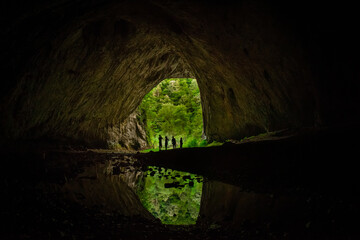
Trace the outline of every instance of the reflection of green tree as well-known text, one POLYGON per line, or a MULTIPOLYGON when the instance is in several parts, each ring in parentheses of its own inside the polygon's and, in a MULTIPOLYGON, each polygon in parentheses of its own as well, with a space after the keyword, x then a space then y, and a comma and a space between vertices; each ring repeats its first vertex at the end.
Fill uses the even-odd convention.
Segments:
POLYGON ((157 135, 177 136, 177 140, 182 136, 184 140, 184 147, 190 147, 196 145, 198 145, 201 140, 203 127, 200 94, 196 79, 186 78, 180 78, 178 79, 165 79, 145 96, 139 108, 141 113, 141 120, 146 123, 146 129, 150 145, 157 146, 157 135))
POLYGON ((193 179, 198 176, 194 174, 191 174, 179 171, 172 171, 168 179, 164 177, 159 178, 161 175, 157 170, 154 176, 149 175, 152 170, 146 172, 147 176, 138 184, 140 185, 138 193, 140 199, 145 208, 157 218, 158 218, 165 224, 184 225, 195 224, 199 213, 202 188, 202 182, 199 183, 194 180, 194 186, 188 186, 189 179, 184 180, 182 176, 189 176, 193 179), (181 188, 164 188, 165 183, 170 183, 177 181, 181 185, 186 185, 181 188), (171 176, 176 176, 179 175, 176 179, 171 179, 171 176))

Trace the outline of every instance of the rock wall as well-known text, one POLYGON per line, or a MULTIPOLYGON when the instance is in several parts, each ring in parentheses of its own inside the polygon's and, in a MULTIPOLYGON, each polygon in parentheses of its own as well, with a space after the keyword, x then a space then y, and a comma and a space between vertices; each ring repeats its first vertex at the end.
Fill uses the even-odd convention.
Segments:
POLYGON ((108 133, 107 142, 109 148, 113 149, 117 149, 138 150, 146 148, 148 146, 147 139, 147 135, 145 129, 144 123, 139 120, 139 114, 136 110, 135 112, 131 114, 125 121, 117 126, 113 126, 108 129, 108 133))
POLYGON ((284 1, 269 4, 264 1, 242 1, 238 3, 212 1, 208 2, 176 1, 96 1, 55 1, 51 4, 36 4, 26 9, 10 8, 7 14, 2 58, 4 75, 1 128, 2 140, 11 139, 65 138, 84 142, 88 145, 103 146, 109 141, 121 139, 109 133, 109 126, 115 126, 127 119, 147 93, 163 79, 169 77, 196 77, 201 92, 205 135, 211 140, 237 139, 263 132, 292 127, 339 124, 359 121, 359 111, 352 107, 359 97, 358 71, 356 54, 359 50, 355 36, 350 35, 352 19, 338 18, 337 23, 328 12, 345 10, 337 6, 309 4, 305 2, 300 6, 294 6, 284 1))

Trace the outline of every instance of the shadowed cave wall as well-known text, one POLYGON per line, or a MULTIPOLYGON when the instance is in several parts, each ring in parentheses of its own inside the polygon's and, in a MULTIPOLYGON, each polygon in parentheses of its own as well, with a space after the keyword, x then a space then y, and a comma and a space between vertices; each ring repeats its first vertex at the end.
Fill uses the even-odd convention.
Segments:
MULTIPOLYGON (((107 147, 125 136, 124 125, 146 94, 163 79, 169 77, 196 77, 201 92, 205 135, 211 140, 238 139, 263 132, 287 128, 341 125, 358 122, 360 112, 352 104, 358 102, 359 76, 356 38, 351 31, 355 17, 346 6, 318 5, 305 2, 291 4, 279 1, 270 4, 263 1, 218 2, 214 1, 99 1, 89 3, 85 1, 55 1, 51 3, 28 3, 16 2, 6 5, 8 12, 3 15, 5 26, 2 36, 2 69, 3 74, 1 134, 1 141, 50 139, 56 141, 75 142, 94 147, 107 147), (335 19, 332 14, 335 10, 346 18, 335 19)), ((138 131, 125 139, 137 138, 138 131)))

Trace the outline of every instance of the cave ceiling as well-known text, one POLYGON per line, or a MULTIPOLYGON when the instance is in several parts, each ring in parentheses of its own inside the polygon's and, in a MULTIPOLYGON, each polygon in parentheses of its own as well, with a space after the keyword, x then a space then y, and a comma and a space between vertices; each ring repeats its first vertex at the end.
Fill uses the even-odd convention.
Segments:
MULTIPOLYGON (((358 98, 359 83, 352 83, 360 77, 355 56, 359 48, 356 44, 356 39, 345 35, 354 22, 349 19, 334 20, 331 14, 317 12, 325 8, 305 4, 299 6, 279 1, 272 4, 265 1, 240 1, 235 3, 228 1, 160 1, 60 1, 29 3, 16 1, 6 5, 8 11, 3 17, 2 56, 3 82, 1 110, 3 114, 1 128, 3 139, 41 138, 85 140, 89 143, 105 141, 111 128, 122 123, 134 112, 144 96, 163 79, 171 77, 192 77, 197 79, 201 94, 205 135, 212 140, 236 139, 264 132, 293 127, 322 125, 358 121, 358 111, 351 106, 358 98)), ((335 6, 329 5, 330 10, 335 10, 335 6)))

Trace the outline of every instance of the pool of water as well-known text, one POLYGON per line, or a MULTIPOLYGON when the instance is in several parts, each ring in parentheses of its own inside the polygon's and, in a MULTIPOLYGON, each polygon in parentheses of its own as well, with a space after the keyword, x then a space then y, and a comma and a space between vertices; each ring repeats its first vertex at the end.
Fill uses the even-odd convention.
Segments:
POLYGON ((162 168, 153 166, 149 166, 143 173, 143 177, 138 179, 136 193, 137 193, 142 204, 153 216, 161 220, 162 224, 185 225, 195 224, 199 214, 203 183, 203 177, 198 175, 180 171, 162 168))

